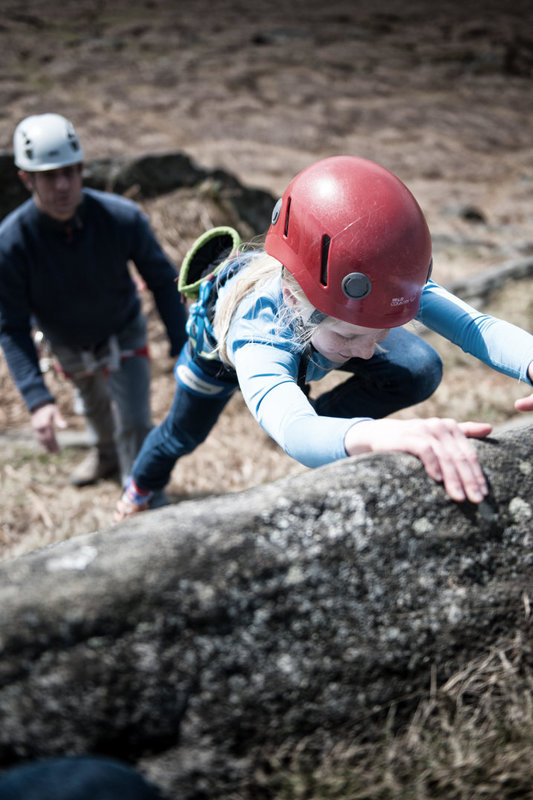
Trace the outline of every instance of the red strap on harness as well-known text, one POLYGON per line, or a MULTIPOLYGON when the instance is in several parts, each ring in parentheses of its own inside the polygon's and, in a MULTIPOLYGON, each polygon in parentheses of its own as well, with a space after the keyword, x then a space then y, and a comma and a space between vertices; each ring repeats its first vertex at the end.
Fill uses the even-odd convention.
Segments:
MULTIPOLYGON (((150 358, 149 346, 147 343, 140 347, 132 350, 121 351, 120 356, 120 360, 121 362, 129 358, 136 356, 150 358)), ((65 371, 56 360, 54 366, 57 373, 69 379, 74 379, 74 375, 65 371)), ((107 377, 111 371, 107 366, 103 370, 104 377, 107 377)), ((78 377, 80 377, 85 374, 79 374, 78 377)), ((86 373, 90 375, 94 373, 86 373)))

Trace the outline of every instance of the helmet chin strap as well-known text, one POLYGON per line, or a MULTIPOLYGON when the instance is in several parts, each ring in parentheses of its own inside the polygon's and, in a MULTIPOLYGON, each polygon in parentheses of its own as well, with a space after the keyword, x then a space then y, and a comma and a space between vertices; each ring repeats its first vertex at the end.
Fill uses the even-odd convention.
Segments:
POLYGON ((328 315, 323 312, 319 311, 318 309, 314 309, 309 318, 307 324, 316 325, 320 324, 323 320, 327 318, 328 315))

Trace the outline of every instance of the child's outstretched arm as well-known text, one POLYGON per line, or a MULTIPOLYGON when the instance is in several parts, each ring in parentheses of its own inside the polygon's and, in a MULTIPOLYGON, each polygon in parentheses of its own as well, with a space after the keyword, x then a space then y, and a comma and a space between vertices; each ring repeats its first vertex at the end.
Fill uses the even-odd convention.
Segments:
POLYGON ((443 483, 447 492, 452 499, 459 502, 467 499, 474 503, 481 503, 489 490, 475 451, 468 438, 482 438, 488 435, 492 429, 490 424, 474 422, 459 423, 452 419, 435 418, 427 419, 416 418, 409 420, 386 419, 362 421, 349 428, 345 437, 345 448, 349 456, 369 452, 386 452, 397 451, 409 453, 420 458, 428 475, 435 480, 443 483))

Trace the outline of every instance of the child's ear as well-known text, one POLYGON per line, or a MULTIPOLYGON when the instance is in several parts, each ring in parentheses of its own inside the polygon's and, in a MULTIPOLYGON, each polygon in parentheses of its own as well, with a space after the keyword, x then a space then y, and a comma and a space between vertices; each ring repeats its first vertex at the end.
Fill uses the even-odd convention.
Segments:
POLYGON ((288 306, 292 308, 296 307, 298 301, 295 295, 292 291, 287 285, 283 284, 282 287, 283 297, 285 302, 288 306))

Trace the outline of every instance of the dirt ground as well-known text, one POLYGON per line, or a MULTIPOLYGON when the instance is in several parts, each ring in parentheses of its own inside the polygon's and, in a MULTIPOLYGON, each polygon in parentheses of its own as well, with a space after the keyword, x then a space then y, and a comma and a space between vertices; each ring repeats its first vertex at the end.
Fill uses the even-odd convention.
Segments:
MULTIPOLYGON (((434 237, 436 279, 445 284, 465 273, 481 270, 532 254, 533 192, 532 92, 533 27, 529 1, 450 2, 343 0, 293 0, 291 4, 267 0, 115 0, 66 0, 58 7, 43 0, 5 1, 0 22, 0 149, 10 150, 15 123, 29 114, 55 110, 73 119, 88 158, 183 151, 204 167, 223 167, 244 182, 279 194, 294 174, 317 158, 346 152, 376 160, 396 172, 415 193, 427 216, 434 237)), ((68 486, 69 469, 83 456, 83 423, 73 412, 70 387, 48 372, 48 379, 69 422, 61 455, 50 457, 29 446, 28 420, 0 355, 0 431, 3 435, 0 476, 3 504, 0 533, 0 556, 10 557, 45 544, 109 525, 118 488, 112 481, 77 491, 68 486)), ((236 396, 208 441, 175 468, 170 489, 173 500, 217 492, 235 491, 300 470, 258 428, 236 396)), ((449 370, 436 396, 412 413, 476 417, 498 422, 513 415, 512 401, 525 389, 439 344, 449 370)), ((195 237, 215 221, 207 207, 185 225, 186 211, 172 195, 143 203, 164 246, 177 265, 195 237)), ((160 325, 145 297, 151 321, 154 420, 159 421, 168 409, 173 391, 172 367, 160 325)), ((530 329, 532 316, 529 283, 495 297, 494 311, 530 329)))

